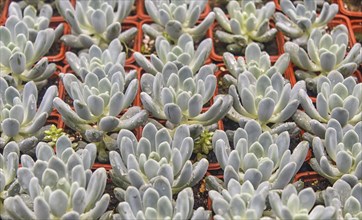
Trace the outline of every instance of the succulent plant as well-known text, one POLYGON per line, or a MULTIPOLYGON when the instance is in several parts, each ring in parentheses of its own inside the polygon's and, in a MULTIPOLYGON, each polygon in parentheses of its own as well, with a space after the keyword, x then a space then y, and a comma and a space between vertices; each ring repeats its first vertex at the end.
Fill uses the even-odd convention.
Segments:
POLYGON ((277 126, 283 126, 283 122, 289 119, 295 112, 299 106, 298 93, 299 90, 305 90, 305 85, 304 81, 298 81, 292 89, 290 83, 286 83, 280 72, 275 72, 271 78, 266 75, 262 75, 257 80, 251 72, 247 71, 242 74, 239 74, 237 84, 229 86, 229 93, 233 98, 233 106, 227 115, 232 120, 241 124, 243 124, 247 121, 254 119, 262 126, 263 130, 270 130, 270 125, 277 126))
POLYGON ((208 2, 207 0, 192 1, 184 0, 164 0, 160 1, 152 0, 145 0, 145 7, 147 12, 155 23, 151 24, 152 25, 144 24, 142 27, 143 31, 148 35, 154 38, 161 36, 166 36, 166 38, 175 42, 176 42, 183 33, 187 33, 191 35, 194 41, 198 41, 202 39, 208 29, 212 24, 215 18, 215 14, 212 12, 207 15, 200 24, 196 25, 201 14, 205 7, 208 2))
POLYGON ((227 81, 236 85, 239 75, 246 71, 252 73, 257 80, 261 75, 266 75, 271 78, 274 73, 284 74, 289 64, 290 59, 288 54, 286 53, 280 56, 272 67, 269 55, 267 52, 262 52, 259 45, 255 43, 251 43, 246 47, 245 54, 245 60, 243 57, 239 57, 236 59, 234 55, 226 51, 223 55, 223 59, 226 66, 230 74, 223 75, 227 81))
POLYGON ((205 211, 203 207, 199 207, 197 210, 193 211, 194 201, 193 193, 191 188, 186 188, 179 192, 175 201, 173 200, 171 187, 169 181, 164 176, 157 176, 150 186, 145 187, 142 191, 133 186, 128 187, 127 190, 123 191, 124 197, 124 201, 118 204, 117 208, 118 214, 113 214, 113 219, 117 220, 126 219, 181 219, 188 220, 186 219, 199 220, 208 220, 210 217, 210 211, 205 211))
POLYGON ((281 196, 277 194, 279 193, 273 191, 269 192, 269 199, 271 208, 275 216, 279 219, 311 219, 309 220, 318 219, 335 219, 334 217, 337 210, 332 206, 316 205, 316 195, 312 188, 307 188, 302 190, 298 192, 294 185, 290 184, 282 190, 281 196))
POLYGON ((172 192, 176 193, 187 187, 197 184, 204 176, 208 167, 208 160, 202 159, 193 165, 190 160, 194 145, 193 140, 190 136, 190 129, 185 125, 181 125, 175 131, 173 139, 166 128, 158 130, 152 123, 148 123, 143 129, 141 140, 138 141, 133 133, 127 130, 121 130, 118 135, 117 142, 120 154, 115 151, 110 151, 110 162, 112 166, 110 174, 114 183, 125 190, 130 185, 139 188, 153 181, 158 176, 164 176, 168 181, 172 188, 172 192))
POLYGON ((283 13, 277 12, 274 15, 276 21, 276 25, 277 29, 281 31, 284 35, 292 39, 294 43, 295 43, 301 46, 305 46, 313 30, 317 29, 322 30, 326 28, 328 24, 335 16, 338 12, 338 4, 331 4, 323 1, 323 7, 319 15, 317 15, 317 6, 318 0, 304 0, 303 3, 297 4, 296 8, 291 0, 280 0, 280 5, 283 13))
POLYGON ((57 142, 54 155, 52 147, 42 142, 37 145, 36 153, 37 159, 35 162, 29 155, 21 155, 21 163, 22 167, 18 169, 17 174, 19 183, 21 187, 21 194, 5 199, 4 206, 8 218, 17 219, 97 219, 106 211, 110 198, 108 194, 103 194, 106 185, 107 177, 106 170, 103 168, 97 169, 94 173, 90 170, 95 160, 97 150, 95 144, 89 144, 83 149, 76 152, 72 149, 70 140, 66 136, 62 136, 57 142))
POLYGON ((137 78, 132 82, 124 94, 120 87, 124 87, 124 83, 120 72, 113 73, 112 81, 108 77, 98 80, 94 73, 89 73, 85 83, 79 82, 74 75, 70 74, 60 75, 66 83, 64 85, 69 84, 67 91, 71 91, 70 95, 74 100, 75 111, 59 97, 55 98, 53 102, 55 107, 62 116, 64 123, 72 129, 81 133, 84 139, 89 142, 97 142, 99 152, 98 159, 102 161, 108 161, 108 157, 105 151, 107 149, 112 151, 115 147, 115 140, 109 135, 124 128, 132 130, 146 122, 148 117, 147 112, 139 107, 135 106, 128 108, 126 112, 119 118, 119 114, 131 104, 136 94, 137 86, 137 78), (91 78, 98 81, 96 85, 92 84, 91 78))
POLYGON ((250 121, 246 123, 245 128, 238 128, 235 132, 233 140, 235 149, 231 151, 228 138, 225 132, 221 130, 217 130, 214 135, 212 141, 215 154, 218 161, 221 167, 224 171, 224 177, 225 185, 228 185, 232 178, 242 182, 249 181, 256 189, 261 182, 270 181, 272 189, 281 189, 291 181, 302 165, 306 157, 309 148, 307 140, 300 142, 293 151, 293 153, 289 150, 290 138, 287 130, 279 135, 263 132, 259 124, 255 121, 250 121))
POLYGON ((295 71, 296 78, 299 80, 306 80, 309 89, 312 91, 317 83, 318 75, 321 76, 326 75, 333 70, 337 70, 345 77, 347 77, 354 73, 358 66, 358 65, 362 63, 362 55, 361 44, 357 43, 353 45, 347 55, 348 41, 348 31, 346 26, 342 24, 335 27, 330 34, 325 32, 323 35, 323 30, 317 29, 313 30, 307 43, 307 51, 295 43, 291 42, 286 42, 284 46, 285 51, 290 54, 290 57, 294 65, 301 69, 295 71))
MULTIPOLYGON (((341 125, 343 127, 356 124, 362 120, 362 98, 361 94, 362 88, 362 83, 356 83, 355 79, 351 76, 344 79, 342 74, 337 71, 333 71, 327 75, 329 76, 323 76, 318 80, 317 91, 318 93, 316 101, 316 107, 315 107, 305 91, 299 91, 299 96, 300 102, 305 112, 298 110, 293 116, 294 121, 305 130, 311 133, 315 133, 319 130, 325 131, 325 124, 327 124, 329 120, 336 119, 341 125)), ((323 134, 325 132, 318 132, 323 134)))
POLYGON ((239 53, 249 44, 253 42, 264 43, 273 40, 277 31, 275 28, 270 28, 269 22, 275 11, 275 6, 274 2, 268 2, 261 9, 256 9, 255 2, 248 0, 244 0, 240 2, 234 1, 230 1, 227 6, 228 13, 230 16, 230 20, 220 8, 213 8, 219 25, 225 30, 217 30, 215 33, 215 37, 222 42, 228 44, 226 48, 229 51, 233 53, 239 53))
POLYGON ((215 213, 213 218, 216 220, 249 219, 261 219, 265 220, 270 218, 263 217, 263 213, 266 208, 266 200, 268 193, 270 189, 270 185, 268 182, 264 182, 257 187, 255 190, 253 186, 249 181, 246 181, 242 184, 232 178, 227 185, 227 189, 223 189, 221 193, 214 190, 209 191, 209 196, 212 201, 212 208, 215 213))
POLYGON ((44 126, 49 115, 53 108, 52 103, 53 98, 57 95, 58 91, 56 86, 52 86, 47 89, 39 106, 37 106, 38 92, 35 83, 31 81, 25 84, 23 91, 19 92, 16 88, 9 86, 5 80, 0 76, 0 107, 1 111, 0 118, 0 130, 1 134, 0 141, 0 147, 2 147, 11 140, 15 140, 19 145, 19 147, 22 152, 26 152, 34 148, 47 128, 44 126))
POLYGON ((328 124, 323 139, 319 137, 314 137, 312 142, 314 157, 310 159, 310 164, 313 169, 333 183, 334 182, 341 178, 349 182, 355 182, 362 181, 362 121, 358 123, 352 128, 347 130, 343 130, 342 127, 337 120, 331 119, 328 124))
POLYGON ((362 182, 356 183, 353 187, 347 182, 339 178, 333 185, 333 187, 329 187, 324 191, 323 195, 324 203, 327 205, 335 207, 337 211, 337 219, 356 220, 362 218, 362 182))
POLYGON ((85 139, 90 142, 98 142, 99 159, 103 161, 107 161, 108 156, 104 150, 114 150, 116 146, 115 140, 109 136, 113 132, 117 132, 123 128, 131 130, 145 123, 148 117, 148 113, 139 107, 135 106, 129 108, 136 96, 138 88, 137 74, 135 70, 131 70, 128 74, 124 69, 125 55, 119 40, 115 39, 111 43, 108 48, 102 52, 98 46, 93 45, 87 53, 81 53, 78 58, 74 53, 67 53, 67 58, 72 68, 81 79, 80 81, 74 74, 60 74, 68 95, 72 98, 75 111, 70 108, 62 99, 58 98, 54 99, 54 106, 62 116, 64 123, 74 130, 80 132, 85 139), (125 112, 121 112, 128 108, 129 109, 125 112), (123 116, 119 117, 120 113, 123 116))
POLYGON ((17 181, 16 180, 16 175, 18 167, 19 161, 19 148, 16 142, 12 141, 7 144, 6 145, 3 149, 2 155, 1 153, 0 156, 0 187, 0 215, 2 211, 3 200, 9 196, 12 196, 18 193, 19 189, 19 186, 17 181))
POLYGON ((11 15, 6 21, 5 26, 0 26, 0 75, 5 78, 15 87, 21 88, 23 82, 27 82, 32 80, 40 87, 41 87, 47 84, 47 80, 54 72, 56 68, 55 64, 49 64, 47 58, 43 56, 47 54, 53 43, 55 38, 55 32, 53 29, 49 28, 39 31, 34 42, 33 43, 30 39, 29 29, 26 23, 14 15, 11 15))
POLYGON ((178 38, 177 45, 171 45, 162 35, 156 38, 155 48, 157 53, 157 57, 155 54, 151 54, 150 62, 142 53, 136 52, 133 54, 138 64, 148 73, 155 75, 159 72, 162 72, 163 69, 168 62, 172 62, 179 68, 187 66, 191 69, 193 74, 195 74, 205 62, 209 56, 212 46, 212 42, 209 38, 202 41, 195 52, 194 46, 194 42, 190 34, 185 33, 178 38))
MULTIPOLYGON (((45 4, 49 4, 45 2, 47 1, 45 0, 19 0, 21 1, 17 1, 17 5, 18 3, 21 9, 22 9, 30 5, 38 9, 41 9, 45 4)), ((52 7, 55 2, 53 2, 49 1, 51 2, 50 4, 52 7)), ((48 0, 47 2, 49 2, 48 0)))
POLYGON ((213 64, 205 65, 194 75, 190 67, 186 66, 179 68, 173 62, 168 62, 162 70, 162 73, 157 73, 155 76, 147 73, 142 75, 141 82, 141 100, 144 107, 154 118, 167 120, 166 126, 172 129, 180 124, 201 125, 210 125, 215 123, 224 117, 229 110, 232 104, 232 99, 229 95, 216 99, 207 111, 203 113, 201 112, 203 105, 210 101, 216 88, 216 78, 214 74, 217 66, 213 64))
POLYGON ((122 32, 121 22, 127 17, 131 10, 134 0, 101 1, 95 0, 77 2, 74 9, 69 0, 57 0, 57 7, 59 12, 70 25, 71 27, 71 35, 64 35, 61 39, 68 46, 76 48, 89 48, 94 44, 99 46, 102 48, 106 48, 112 40, 117 38, 126 44, 133 40, 137 32, 137 28, 133 27, 122 32))
MULTIPOLYGON (((70 51, 66 52, 66 58, 72 70, 79 76, 82 81, 84 81, 88 73, 92 72, 96 74, 99 78, 103 78, 107 76, 107 74, 120 71, 125 73, 124 68, 126 61, 126 54, 123 50, 123 47, 119 39, 112 40, 107 48, 103 50, 97 45, 92 45, 89 50, 85 51, 81 51, 78 55, 70 51)), ((137 78, 137 71, 130 71, 124 76, 125 80, 125 84, 128 85, 133 79, 137 78)))
MULTIPOLYGON (((51 18, 53 14, 53 10, 50 4, 43 4, 39 10, 39 16, 37 9, 33 5, 29 5, 22 11, 20 3, 15 2, 11 2, 9 6, 8 12, 8 16, 14 16, 25 23, 27 25, 29 32, 29 37, 30 41, 34 42, 39 31, 49 28, 51 18)), ((55 30, 55 41, 60 38, 63 33, 64 29, 64 24, 60 23, 55 30)))
POLYGON ((44 131, 45 137, 44 136, 43 141, 47 142, 47 144, 53 147, 54 145, 55 147, 56 142, 61 136, 66 135, 62 128, 57 128, 57 126, 53 124, 49 127, 49 129, 44 131))
POLYGON ((196 158, 199 160, 207 156, 213 148, 212 147, 212 139, 214 132, 207 130, 209 129, 204 129, 200 135, 199 137, 195 138, 194 143, 194 148, 193 152, 196 153, 196 158))

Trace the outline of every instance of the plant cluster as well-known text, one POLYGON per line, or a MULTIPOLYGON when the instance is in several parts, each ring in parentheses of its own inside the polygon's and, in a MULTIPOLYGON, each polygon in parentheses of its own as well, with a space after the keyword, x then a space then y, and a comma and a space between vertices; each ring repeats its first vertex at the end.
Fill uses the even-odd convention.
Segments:
POLYGON ((193 140, 190 136, 190 130, 186 125, 182 125, 177 128, 173 140, 166 128, 158 130, 152 123, 148 123, 143 129, 141 139, 138 141, 132 132, 125 130, 120 131, 117 138, 117 142, 120 154, 115 151, 110 151, 110 159, 112 167, 111 174, 112 179, 115 184, 122 188, 126 188, 131 185, 140 188, 148 183, 161 176, 166 177, 172 189, 172 193, 176 193, 189 186, 193 186, 201 180, 207 171, 208 163, 207 159, 202 159, 198 162, 193 164, 190 159, 194 146, 193 140))
POLYGON ((103 194, 106 184, 107 177, 105 169, 101 168, 92 173, 90 169, 95 161, 96 153, 96 146, 93 144, 88 144, 85 148, 75 152, 72 148, 70 140, 65 136, 63 136, 57 140, 55 152, 48 144, 42 142, 37 145, 36 150, 36 154, 37 160, 35 161, 28 155, 21 155, 21 166, 17 171, 18 183, 20 186, 20 194, 16 195, 9 195, 4 201, 4 217, 12 219, 57 219, 61 218, 68 219, 97 219, 106 211, 110 198, 108 194, 103 194))
POLYGON ((78 58, 73 52, 67 52, 67 59, 74 71, 80 77, 80 81, 74 74, 69 73, 60 75, 68 94, 73 100, 74 110, 60 98, 54 98, 54 105, 61 115, 66 125, 76 131, 80 132, 85 139, 90 142, 98 142, 99 155, 98 159, 106 162, 108 157, 105 149, 111 150, 115 149, 115 141, 109 135, 122 129, 127 129, 131 130, 143 124, 147 119, 147 112, 136 106, 128 108, 132 103, 136 96, 138 88, 138 83, 136 69, 126 73, 124 68, 125 58, 125 54, 122 50, 121 43, 117 38, 110 43, 109 47, 103 51, 97 46, 93 45, 88 52, 80 54, 78 58), (123 114, 120 113, 125 110, 123 114))
POLYGON ((251 72, 256 80, 263 75, 267 75, 268 77, 272 77, 276 73, 284 74, 289 64, 290 60, 290 56, 286 53, 280 56, 273 66, 271 64, 269 53, 262 51, 258 44, 254 43, 250 43, 246 48, 245 53, 245 59, 242 57, 235 58, 233 54, 226 52, 223 55, 223 60, 230 74, 226 74, 224 77, 226 80, 236 85, 239 75, 246 71, 251 72))
POLYGON ((296 70, 295 75, 298 80, 302 79, 306 81, 310 90, 315 90, 316 85, 320 76, 327 75, 332 71, 335 70, 339 72, 345 77, 352 75, 356 71, 358 64, 362 63, 362 55, 361 44, 357 43, 350 50, 346 56, 348 45, 348 31, 346 26, 342 24, 333 29, 330 34, 326 33, 319 29, 313 29, 307 43, 307 48, 306 50, 297 44, 292 42, 286 42, 284 46, 285 51, 290 54, 290 57, 294 65, 301 69, 296 70))
POLYGON ((269 22, 275 11, 275 6, 274 2, 269 2, 259 9, 257 9, 254 1, 243 0, 239 2, 233 0, 228 3, 227 8, 228 14, 230 17, 229 19, 220 8, 214 8, 214 10, 218 23, 223 29, 215 32, 215 37, 222 42, 227 44, 227 50, 233 53, 238 53, 244 49, 249 44, 253 42, 265 43, 270 41, 274 38, 277 31, 275 28, 270 28, 270 24, 269 22))
POLYGON ((145 7, 147 12, 155 23, 151 24, 144 24, 142 27, 143 31, 148 35, 154 38, 160 36, 164 36, 168 39, 175 42, 179 39, 182 34, 186 33, 190 34, 195 41, 198 41, 203 38, 207 30, 212 24, 214 22, 215 16, 214 12, 209 13, 205 19, 199 24, 197 24, 201 13, 203 12, 205 7, 208 2, 207 0, 192 1, 184 0, 163 0, 159 1, 155 0, 145 0, 145 7))
POLYGON ((11 86, 9 86, 4 78, 0 78, 0 107, 1 111, 0 118, 0 133, 1 131, 0 144, 1 149, 7 143, 13 140, 17 142, 21 151, 26 152, 33 149, 41 138, 47 127, 44 126, 53 106, 52 102, 58 93, 56 85, 49 87, 43 97, 43 99, 39 106, 37 106, 38 95, 38 91, 34 82, 32 81, 26 83, 22 92, 11 86))
POLYGON ((40 87, 47 85, 47 80, 54 72, 57 66, 53 63, 49 65, 48 58, 44 57, 49 51, 55 39, 55 29, 48 28, 38 31, 36 35, 35 40, 31 40, 31 29, 25 21, 21 20, 15 15, 11 15, 6 21, 5 26, 0 26, 0 52, 1 56, 0 63, 0 75, 5 79, 13 86, 18 88, 22 88, 24 82, 33 81, 40 87))
POLYGON ((87 1, 80 1, 76 3, 75 9, 70 2, 70 0, 57 0, 56 3, 59 12, 70 25, 72 33, 71 34, 62 36, 61 40, 65 42, 68 46, 75 48, 89 48, 93 45, 97 45, 103 48, 107 48, 111 41, 115 39, 118 39, 126 44, 133 40, 137 32, 137 28, 135 27, 122 31, 121 23, 129 14, 131 10, 131 6, 134 4, 134 0, 122 1, 124 0, 112 1, 97 1, 93 0, 87 1))
POLYGON ((350 45, 348 29, 344 24, 331 28, 330 22, 338 11, 337 5, 313 0, 296 1, 280 0, 281 12, 275 12, 274 2, 264 3, 250 0, 228 0, 226 11, 216 7, 204 17, 203 11, 209 11, 206 0, 144 0, 145 10, 154 22, 142 25, 146 41, 154 43, 154 54, 144 55, 140 46, 135 44, 135 51, 126 49, 130 43, 139 44, 136 27, 125 30, 124 25, 140 13, 137 7, 135 16, 128 16, 134 8, 135 0, 78 1, 58 0, 50 5, 43 1, 23 0, 18 3, 12 2, 7 9, 8 17, 0 30, 0 219, 160 219, 263 219, 362 219, 362 85, 353 75, 362 63, 361 44, 350 45), (319 191, 305 186, 298 173, 307 169, 323 177, 327 186, 319 191), (265 44, 275 39, 276 31, 281 31, 287 41, 283 46, 285 53, 276 58, 265 51, 265 44), (223 53, 223 64, 212 63, 214 40, 204 36, 215 28, 215 36, 229 52, 223 53), (58 38, 65 43, 66 59, 56 64, 47 62, 51 48, 57 50, 58 38), (53 30, 53 10, 58 10, 64 20, 53 30), (200 206, 198 200, 202 194, 210 197, 209 211, 200 206), (58 81, 59 89, 50 83, 49 77, 58 81), (63 36, 68 23, 72 32, 63 36), (297 83, 290 77, 294 69, 297 83), (315 104, 309 96, 316 93, 315 104), (222 179, 212 175, 222 172, 222 179), (317 14, 317 5, 321 5, 321 12, 317 14), (108 163, 99 168, 97 162, 108 163), (215 17, 220 27, 213 25, 215 17), (241 52, 245 57, 235 57, 241 52), (225 84, 220 88, 220 79, 225 84))
POLYGON ((323 6, 319 16, 317 12, 317 7, 318 1, 304 0, 302 4, 297 4, 295 7, 291 0, 280 0, 280 5, 283 13, 277 11, 274 16, 276 20, 276 25, 277 29, 281 31, 284 35, 292 39, 294 43, 302 46, 307 44, 309 38, 311 34, 314 30, 323 30, 328 24, 335 16, 338 12, 338 4, 330 4, 327 2, 322 2, 323 6))
POLYGON ((123 193, 124 197, 117 207, 118 214, 115 214, 113 218, 117 220, 126 219, 177 219, 206 220, 210 218, 210 211, 205 211, 203 207, 199 207, 197 210, 193 211, 194 202, 193 193, 191 188, 186 188, 179 192, 176 201, 173 201, 171 187, 167 179, 162 176, 157 176, 151 186, 150 186, 141 192, 135 187, 131 186, 123 193))
POLYGON ((224 171, 224 181, 226 186, 233 178, 243 183, 247 181, 257 188, 259 184, 265 181, 270 181, 272 189, 282 189, 291 181, 302 165, 307 154, 308 148, 308 142, 304 141, 298 144, 292 154, 289 149, 290 139, 288 132, 286 131, 278 135, 267 132, 263 132, 259 124, 255 121, 248 121, 244 128, 239 128, 234 132, 233 142, 235 149, 231 150, 227 136, 224 131, 220 130, 216 131, 213 138, 213 147, 218 161, 221 167, 224 171))

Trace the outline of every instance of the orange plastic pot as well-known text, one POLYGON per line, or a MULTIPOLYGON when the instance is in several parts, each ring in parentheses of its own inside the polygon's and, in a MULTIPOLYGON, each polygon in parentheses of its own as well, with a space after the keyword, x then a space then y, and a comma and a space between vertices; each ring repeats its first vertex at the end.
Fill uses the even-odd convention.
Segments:
POLYGON ((356 34, 357 35, 362 35, 362 20, 351 20, 352 27, 352 31, 353 31, 355 37, 352 39, 352 43, 354 44, 358 43, 357 38, 356 34))
POLYGON ((107 172, 108 171, 112 169, 112 166, 109 164, 94 163, 91 169, 94 170, 98 169, 99 168, 105 168, 107 172))
MULTIPOLYGON (((357 17, 362 18, 362 11, 359 12, 351 11, 346 8, 345 8, 344 4, 344 0, 334 0, 338 2, 339 9, 341 13, 350 17, 357 17)), ((361 8, 362 10, 362 5, 361 8)))
MULTIPOLYGON (((136 4, 137 6, 137 11, 138 17, 142 20, 147 19, 151 19, 151 18, 148 14, 145 8, 145 0, 137 0, 136 4)), ((210 13, 211 9, 209 4, 206 4, 204 11, 201 14, 199 19, 203 19, 204 18, 210 13)))
POLYGON ((4 6, 2 11, 1 13, 0 22, 1 20, 1 25, 5 24, 7 17, 8 12, 8 8, 10 4, 10 0, 5 0, 4 6))
POLYGON ((294 182, 296 182, 300 180, 304 182, 314 182, 314 181, 323 179, 324 178, 317 173, 318 172, 312 171, 307 171, 305 172, 297 173, 294 179, 294 182))
POLYGON ((51 112, 51 113, 47 119, 46 124, 48 125, 52 124, 56 125, 57 128, 63 128, 63 123, 61 117, 58 113, 54 112, 51 112))
MULTIPOLYGON (((214 61, 219 62, 223 61, 223 55, 216 52, 215 45, 215 41, 214 30, 217 25, 218 27, 218 24, 216 20, 213 25, 209 28, 207 33, 207 37, 212 39, 213 41, 211 53, 211 59, 214 61)), ((279 57, 281 55, 284 53, 284 47, 283 47, 285 42, 284 38, 281 32, 278 31, 275 37, 276 42, 277 46, 277 50, 278 50, 276 55, 271 55, 270 58, 272 62, 275 62, 279 57)), ((272 20, 270 23, 270 27, 274 28, 275 26, 274 22, 272 20)))
POLYGON ((279 3, 280 0, 274 0, 276 10, 281 11, 281 7, 279 3))

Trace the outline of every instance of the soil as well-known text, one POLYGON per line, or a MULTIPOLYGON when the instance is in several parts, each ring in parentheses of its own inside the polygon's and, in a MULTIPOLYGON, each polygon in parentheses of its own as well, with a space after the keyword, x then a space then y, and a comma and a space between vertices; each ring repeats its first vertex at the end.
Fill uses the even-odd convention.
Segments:
POLYGON ((61 43, 60 41, 56 41, 58 42, 54 42, 50 49, 49 48, 49 52, 45 55, 48 56, 55 56, 59 54, 60 53, 61 43))
POLYGON ((362 32, 355 32, 355 36, 356 40, 358 43, 362 43, 362 32))
MULTIPOLYGON (((123 51, 126 53, 126 59, 128 59, 132 57, 133 53, 134 51, 135 53, 134 47, 135 43, 135 39, 137 36, 134 37, 132 41, 128 44, 126 44, 122 42, 121 43, 123 47, 123 51)), ((130 28, 134 26, 123 26, 122 24, 122 31, 130 29, 130 28)))
POLYGON ((240 127, 239 124, 233 121, 226 117, 222 119, 224 127, 224 129, 225 131, 230 130, 234 131, 240 127))
MULTIPOLYGON (((228 87, 219 86, 221 85, 219 84, 218 85, 218 94, 228 94, 228 87)), ((222 83, 222 79, 221 79, 217 82, 220 83, 222 83)))
POLYGON ((47 85, 42 88, 38 93, 38 96, 37 105, 38 107, 43 99, 43 95, 44 97, 45 93, 50 86, 55 85, 58 87, 59 81, 58 82, 58 77, 50 77, 48 80, 48 81, 47 85))
POLYGON ((1 0, 0 3, 0 14, 1 12, 0 17, 3 13, 4 7, 6 1, 5 0, 1 0))
POLYGON ((110 196, 110 200, 107 210, 115 210, 119 203, 119 202, 116 198, 114 194, 114 189, 115 187, 110 178, 109 180, 108 178, 104 194, 108 193, 110 196))
MULTIPOLYGON (((289 149, 291 149, 293 151, 302 140, 303 142, 303 140, 300 134, 296 135, 292 134, 294 135, 290 135, 290 145, 289 149)), ((294 120, 291 119, 287 121, 291 122, 294 120)))
POLYGON ((299 171, 298 170, 299 174, 301 172, 314 171, 311 167, 308 162, 304 162, 299 171))
POLYGON ((67 126, 65 126, 64 131, 67 135, 69 135, 70 140, 75 143, 76 143, 83 140, 83 139, 80 133, 73 130, 67 126))
POLYGON ((131 16, 136 16, 137 12, 137 8, 135 4, 137 4, 136 1, 135 3, 132 7, 132 9, 128 17, 131 16))
MULTIPOLYGON (((210 150, 208 154, 206 155, 202 155, 207 157, 205 158, 208 160, 209 164, 216 163, 218 162, 215 154, 213 151, 214 150, 210 150)), ((197 157, 196 159, 197 155, 194 153, 192 154, 190 159, 193 163, 197 161, 197 157)))
POLYGON ((217 86, 217 94, 228 94, 229 89, 230 85, 229 86, 227 82, 225 82, 224 77, 224 75, 229 73, 227 69, 224 66, 220 67, 221 74, 218 75, 217 82, 218 83, 217 86))
POLYGON ((199 182, 199 183, 192 187, 194 199, 194 210, 195 210, 200 207, 204 207, 205 210, 207 210, 208 192, 206 189, 206 184, 204 179, 199 182))
POLYGON ((304 188, 306 188, 311 187, 315 192, 317 191, 321 191, 326 189, 327 187, 332 186, 330 182, 326 179, 324 178, 312 180, 302 179, 304 178, 300 179, 304 182, 304 188))
POLYGON ((361 0, 343 0, 344 5, 345 9, 350 10, 348 11, 358 12, 362 12, 362 5, 361 0))
POLYGON ((155 47, 155 40, 147 37, 145 37, 149 35, 143 34, 141 49, 141 53, 147 57, 148 56, 152 54, 156 54, 155 47), (146 47, 146 43, 143 42, 146 40, 148 40, 149 43, 148 43, 147 47, 149 48, 145 49, 146 47), (149 42, 153 41, 152 43, 149 42))
POLYGON ((72 107, 73 105, 73 100, 68 94, 65 89, 65 94, 64 101, 65 103, 72 107))
POLYGON ((216 156, 214 152, 215 151, 210 151, 209 154, 208 154, 206 159, 208 160, 209 164, 216 163, 218 163, 216 156))
MULTIPOLYGON (((316 91, 313 91, 307 88, 306 91, 307 89, 307 95, 310 97, 316 97, 318 94, 317 95, 316 91)), ((293 71, 295 74, 296 70, 303 70, 301 68, 294 66, 293 71)), ((298 78, 297 80, 299 81, 298 78)), ((318 72, 317 74, 319 74, 318 72)))
MULTIPOLYGON (((223 31, 222 27, 218 25, 216 25, 213 31, 214 41, 214 49, 216 54, 220 56, 225 52, 230 52, 226 49, 228 44, 224 43, 220 41, 215 36, 215 32, 218 30, 223 31)), ((262 43, 263 49, 262 47, 262 51, 266 51, 270 56, 274 56, 278 55, 278 47, 276 39, 274 37, 274 39, 268 42, 264 43, 262 43)), ((239 53, 232 53, 236 56, 245 56, 245 51, 246 47, 239 53)))

